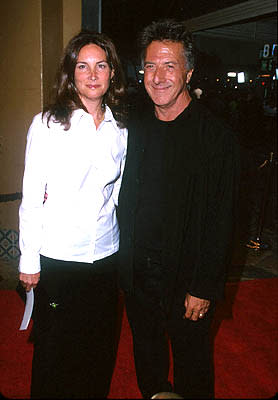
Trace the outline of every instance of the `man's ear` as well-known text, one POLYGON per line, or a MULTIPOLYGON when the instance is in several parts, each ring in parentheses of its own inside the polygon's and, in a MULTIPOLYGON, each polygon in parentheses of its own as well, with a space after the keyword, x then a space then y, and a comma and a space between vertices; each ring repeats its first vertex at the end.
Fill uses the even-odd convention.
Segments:
POLYGON ((190 82, 194 69, 190 69, 192 70, 187 71, 186 83, 188 84, 190 82))

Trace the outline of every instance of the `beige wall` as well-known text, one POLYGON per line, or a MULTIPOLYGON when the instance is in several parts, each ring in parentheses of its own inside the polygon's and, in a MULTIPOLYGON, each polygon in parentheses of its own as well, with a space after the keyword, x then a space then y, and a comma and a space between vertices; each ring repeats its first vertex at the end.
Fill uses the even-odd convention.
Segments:
MULTIPOLYGON (((0 85, 1 89, 0 104, 0 194, 6 194, 20 192, 23 172, 26 137, 26 133, 34 115, 41 111, 43 105, 48 99, 50 89, 53 83, 61 52, 64 45, 72 35, 81 29, 81 0, 0 0, 0 48, 1 52, 0 65, 0 85)), ((10 202, 8 203, 0 203, 0 229, 17 229, 18 225, 17 214, 18 202, 10 202)))
POLYGON ((51 89, 55 80, 56 73, 63 47, 63 0, 41 0, 41 38, 42 60, 42 89, 43 105, 45 105, 49 102, 50 98, 51 89))
POLYGON ((82 12, 82 0, 63 0, 63 47, 65 47, 71 37, 80 32, 81 28, 82 12))
POLYGON ((0 24, 1 28, 0 47, 1 51, 0 72, 1 91, 0 102, 0 132, 2 144, 0 158, 1 165, 0 188, 1 193, 12 193, 20 190, 23 159, 23 154, 22 150, 24 147, 26 130, 31 120, 32 115, 40 111, 41 97, 40 70, 41 72, 40 51, 40 1, 34 0, 25 1, 11 0, 0 2, 0 24))
POLYGON ((63 50, 70 38, 80 31, 81 27, 81 0, 41 0, 42 8, 42 15, 41 19, 42 23, 42 58, 43 80, 43 105, 48 103, 60 58, 63 50))

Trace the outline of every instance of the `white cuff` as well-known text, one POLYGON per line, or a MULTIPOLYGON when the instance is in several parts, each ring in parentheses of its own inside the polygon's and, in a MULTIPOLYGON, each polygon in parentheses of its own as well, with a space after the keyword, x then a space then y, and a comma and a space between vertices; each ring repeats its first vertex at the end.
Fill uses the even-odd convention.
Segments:
POLYGON ((38 254, 30 253, 26 253, 21 255, 19 263, 19 272, 29 274, 34 274, 40 272, 41 268, 40 263, 40 255, 38 254))

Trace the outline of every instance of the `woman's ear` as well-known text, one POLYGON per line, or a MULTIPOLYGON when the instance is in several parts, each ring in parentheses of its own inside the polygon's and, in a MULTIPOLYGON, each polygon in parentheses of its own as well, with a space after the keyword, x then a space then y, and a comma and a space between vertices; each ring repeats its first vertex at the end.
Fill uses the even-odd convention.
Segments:
POLYGON ((193 69, 192 69, 187 72, 186 83, 188 84, 189 83, 193 73, 193 69))

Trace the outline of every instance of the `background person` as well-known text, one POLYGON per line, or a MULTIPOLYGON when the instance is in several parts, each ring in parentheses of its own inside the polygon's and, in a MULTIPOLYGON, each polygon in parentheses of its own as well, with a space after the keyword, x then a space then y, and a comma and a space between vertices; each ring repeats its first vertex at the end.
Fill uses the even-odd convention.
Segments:
POLYGON ((121 280, 125 293, 127 312, 133 335, 135 363, 139 388, 146 399, 159 392, 174 392, 186 398, 213 398, 214 387, 210 331, 216 300, 222 297, 224 291, 225 271, 234 218, 235 182, 238 174, 237 165, 237 150, 232 133, 197 100, 191 100, 187 86, 193 73, 194 57, 192 38, 186 31, 183 23, 167 20, 153 23, 145 28, 140 36, 144 74, 144 84, 152 103, 148 109, 135 111, 129 122, 128 152, 119 201, 121 280), (169 358, 166 331, 170 338, 173 352, 174 368, 174 389, 168 381, 169 358))
POLYGON ((19 278, 26 290, 36 288, 33 314, 34 328, 34 351, 32 371, 31 398, 102 398, 108 395, 115 354, 115 337, 117 313, 117 291, 116 258, 119 243, 119 231, 116 215, 116 208, 126 153, 127 131, 124 127, 124 113, 121 109, 121 98, 124 93, 124 83, 120 62, 113 44, 103 33, 82 32, 71 39, 65 50, 60 65, 54 102, 34 118, 28 133, 23 188, 23 197, 20 209, 20 243, 21 255, 19 267, 20 274, 19 278))

